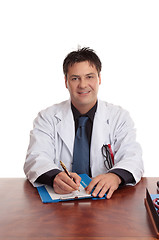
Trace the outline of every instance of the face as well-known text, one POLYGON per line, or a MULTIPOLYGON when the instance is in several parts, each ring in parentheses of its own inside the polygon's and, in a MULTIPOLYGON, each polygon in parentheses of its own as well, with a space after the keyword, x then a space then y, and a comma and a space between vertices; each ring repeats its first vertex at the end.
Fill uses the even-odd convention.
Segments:
POLYGON ((72 103, 79 111, 82 115, 83 114, 89 111, 95 104, 97 100, 98 89, 100 84, 101 84, 101 78, 98 74, 97 70, 95 66, 90 64, 88 61, 83 61, 85 62, 76 63, 68 68, 67 79, 65 76, 65 83, 66 87, 69 91, 72 103))

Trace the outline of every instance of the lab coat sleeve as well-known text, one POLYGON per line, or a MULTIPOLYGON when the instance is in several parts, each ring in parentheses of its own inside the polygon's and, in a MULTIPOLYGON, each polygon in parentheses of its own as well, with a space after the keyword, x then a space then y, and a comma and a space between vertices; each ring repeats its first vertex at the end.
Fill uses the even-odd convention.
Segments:
POLYGON ((34 125, 33 129, 30 133, 30 142, 27 153, 26 160, 24 166, 24 171, 26 175, 30 182, 34 185, 34 183, 38 177, 44 173, 53 169, 58 169, 58 168, 55 163, 55 126, 53 117, 51 117, 51 114, 45 114, 47 113, 43 111, 38 114, 38 116, 34 121, 34 125))
POLYGON ((132 173, 132 174, 137 184, 140 180, 143 174, 144 170, 142 158, 142 152, 141 148, 139 144, 136 140, 136 131, 134 127, 134 124, 128 112, 124 110, 120 111, 118 111, 116 115, 114 117, 112 126, 112 132, 113 140, 112 138, 113 143, 114 153, 114 160, 115 164, 113 168, 113 169, 118 168, 124 169, 132 173))

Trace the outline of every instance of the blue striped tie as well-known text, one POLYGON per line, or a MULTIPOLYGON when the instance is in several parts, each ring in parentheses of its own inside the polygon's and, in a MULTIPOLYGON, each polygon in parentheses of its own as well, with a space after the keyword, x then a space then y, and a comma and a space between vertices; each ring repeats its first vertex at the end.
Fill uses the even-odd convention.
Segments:
POLYGON ((85 173, 89 175, 89 146, 88 139, 86 133, 86 125, 88 118, 89 117, 83 116, 79 118, 78 128, 76 134, 75 140, 74 142, 74 146, 73 159, 72 172, 76 172, 78 174, 85 173))

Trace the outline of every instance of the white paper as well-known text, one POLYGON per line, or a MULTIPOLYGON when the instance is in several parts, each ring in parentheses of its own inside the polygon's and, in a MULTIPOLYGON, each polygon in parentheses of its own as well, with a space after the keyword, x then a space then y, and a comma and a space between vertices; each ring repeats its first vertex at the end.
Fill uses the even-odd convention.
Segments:
POLYGON ((84 187, 80 184, 79 191, 77 190, 69 194, 58 194, 54 192, 53 188, 49 186, 45 186, 45 187, 49 194, 52 199, 52 200, 56 200, 60 199, 62 200, 66 199, 79 198, 87 197, 91 197, 91 194, 87 194, 84 187))

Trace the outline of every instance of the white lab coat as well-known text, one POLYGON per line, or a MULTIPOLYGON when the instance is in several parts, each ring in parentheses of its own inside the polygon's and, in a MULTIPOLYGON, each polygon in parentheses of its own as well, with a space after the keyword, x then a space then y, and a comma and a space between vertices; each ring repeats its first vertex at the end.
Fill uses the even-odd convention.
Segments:
MULTIPOLYGON (((24 171, 27 177, 33 184, 40 175, 52 169, 61 169, 60 160, 64 163, 69 171, 72 171, 73 152, 75 133, 75 129, 73 116, 71 108, 71 101, 69 100, 52 106, 40 112, 34 123, 34 127, 30 134, 30 142, 24 167, 24 171)), ((133 123, 127 111, 124 110, 120 107, 98 100, 98 104, 94 119, 90 152, 90 165, 92 177, 108 172, 104 164, 104 158, 101 149, 104 144, 110 144, 114 155, 114 161, 115 163, 113 168, 119 168, 124 169, 132 173, 136 182, 139 182, 143 173, 143 169, 142 154, 140 146, 136 141, 136 135, 133 123)))

